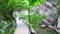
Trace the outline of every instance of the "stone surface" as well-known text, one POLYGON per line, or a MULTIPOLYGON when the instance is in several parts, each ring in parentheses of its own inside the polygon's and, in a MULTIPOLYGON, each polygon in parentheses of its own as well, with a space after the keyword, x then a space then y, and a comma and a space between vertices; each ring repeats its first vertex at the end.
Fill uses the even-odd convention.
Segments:
POLYGON ((47 16, 47 20, 42 20, 47 24, 48 24, 52 26, 53 25, 55 26, 56 24, 54 25, 54 24, 57 18, 57 17, 56 13, 57 15, 56 8, 53 6, 52 5, 50 2, 46 2, 41 5, 34 8, 35 11, 36 9, 37 13, 38 11, 40 15, 44 15, 47 16))
POLYGON ((40 31, 40 34, 53 34, 57 34, 57 31, 54 29, 58 27, 56 27, 57 25, 57 20, 56 22, 57 18, 57 12, 55 11, 57 11, 55 6, 53 6, 52 2, 55 0, 51 0, 51 2, 46 2, 46 1, 41 5, 34 8, 34 10, 40 14, 40 15, 44 15, 47 16, 47 19, 45 19, 40 22, 38 30, 40 31), (40 26, 42 25, 45 25, 45 27, 40 26), (53 33, 53 32, 54 32, 55 33, 53 33))

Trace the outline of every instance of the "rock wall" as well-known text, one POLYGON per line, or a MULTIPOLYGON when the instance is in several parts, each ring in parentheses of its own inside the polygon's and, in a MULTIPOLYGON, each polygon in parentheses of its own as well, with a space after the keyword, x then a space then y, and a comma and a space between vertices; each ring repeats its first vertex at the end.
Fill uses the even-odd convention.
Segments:
POLYGON ((50 26, 56 26, 57 25, 57 23, 55 24, 56 21, 57 20, 57 10, 56 10, 56 7, 53 6, 53 4, 49 2, 46 1, 46 2, 45 2, 41 5, 34 8, 34 10, 36 10, 37 12, 39 12, 40 15, 44 15, 47 16, 47 20, 43 20, 44 22, 46 22, 47 25, 49 24, 50 26), (55 25, 54 25, 55 24, 55 25))
POLYGON ((44 15, 47 16, 47 19, 42 20, 40 23, 39 26, 38 30, 40 30, 40 34, 45 34, 46 33, 46 34, 57 34, 58 31, 57 28, 59 23, 57 21, 58 20, 58 16, 57 17, 56 0, 49 0, 42 3, 42 5, 40 5, 34 8, 35 11, 38 12, 40 15, 44 15), (53 33, 54 31, 55 33, 53 33), (44 32, 46 32, 44 33, 44 32), (50 31, 50 32, 49 31, 50 31), (48 33, 49 32, 49 33, 48 33))

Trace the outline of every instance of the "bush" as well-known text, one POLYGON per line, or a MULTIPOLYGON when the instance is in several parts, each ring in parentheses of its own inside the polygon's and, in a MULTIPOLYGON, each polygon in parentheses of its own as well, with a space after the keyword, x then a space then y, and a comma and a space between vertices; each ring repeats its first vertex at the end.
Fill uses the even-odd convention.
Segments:
POLYGON ((18 10, 23 8, 24 9, 26 5, 26 2, 23 0, 24 1, 20 0, 0 0, 0 5, 1 3, 0 8, 0 13, 4 15, 5 18, 6 16, 6 20, 7 19, 12 20, 12 13, 14 10, 18 10), (10 18, 11 19, 9 19, 9 18, 10 18))
MULTIPOLYGON (((38 15, 40 14, 34 13, 30 15, 30 23, 33 27, 34 29, 38 28, 39 22, 43 20, 43 19, 47 19, 47 17, 43 15, 42 16, 38 15)), ((28 20, 29 17, 27 16, 29 15, 21 14, 22 18, 28 20)))

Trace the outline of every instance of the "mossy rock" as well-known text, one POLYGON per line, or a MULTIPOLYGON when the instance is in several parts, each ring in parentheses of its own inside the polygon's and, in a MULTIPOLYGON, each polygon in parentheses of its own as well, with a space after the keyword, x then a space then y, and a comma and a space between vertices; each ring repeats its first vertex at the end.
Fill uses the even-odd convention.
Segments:
POLYGON ((41 28, 43 27, 39 28, 40 34, 57 34, 59 33, 54 30, 46 27, 47 28, 41 28))

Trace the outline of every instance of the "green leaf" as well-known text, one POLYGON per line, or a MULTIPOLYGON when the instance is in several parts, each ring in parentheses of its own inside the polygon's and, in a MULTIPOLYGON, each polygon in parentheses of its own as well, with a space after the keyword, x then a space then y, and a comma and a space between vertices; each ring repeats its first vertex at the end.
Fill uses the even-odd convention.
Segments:
POLYGON ((29 6, 34 6, 32 5, 36 6, 41 4, 42 2, 42 0, 28 0, 29 4, 29 6))

